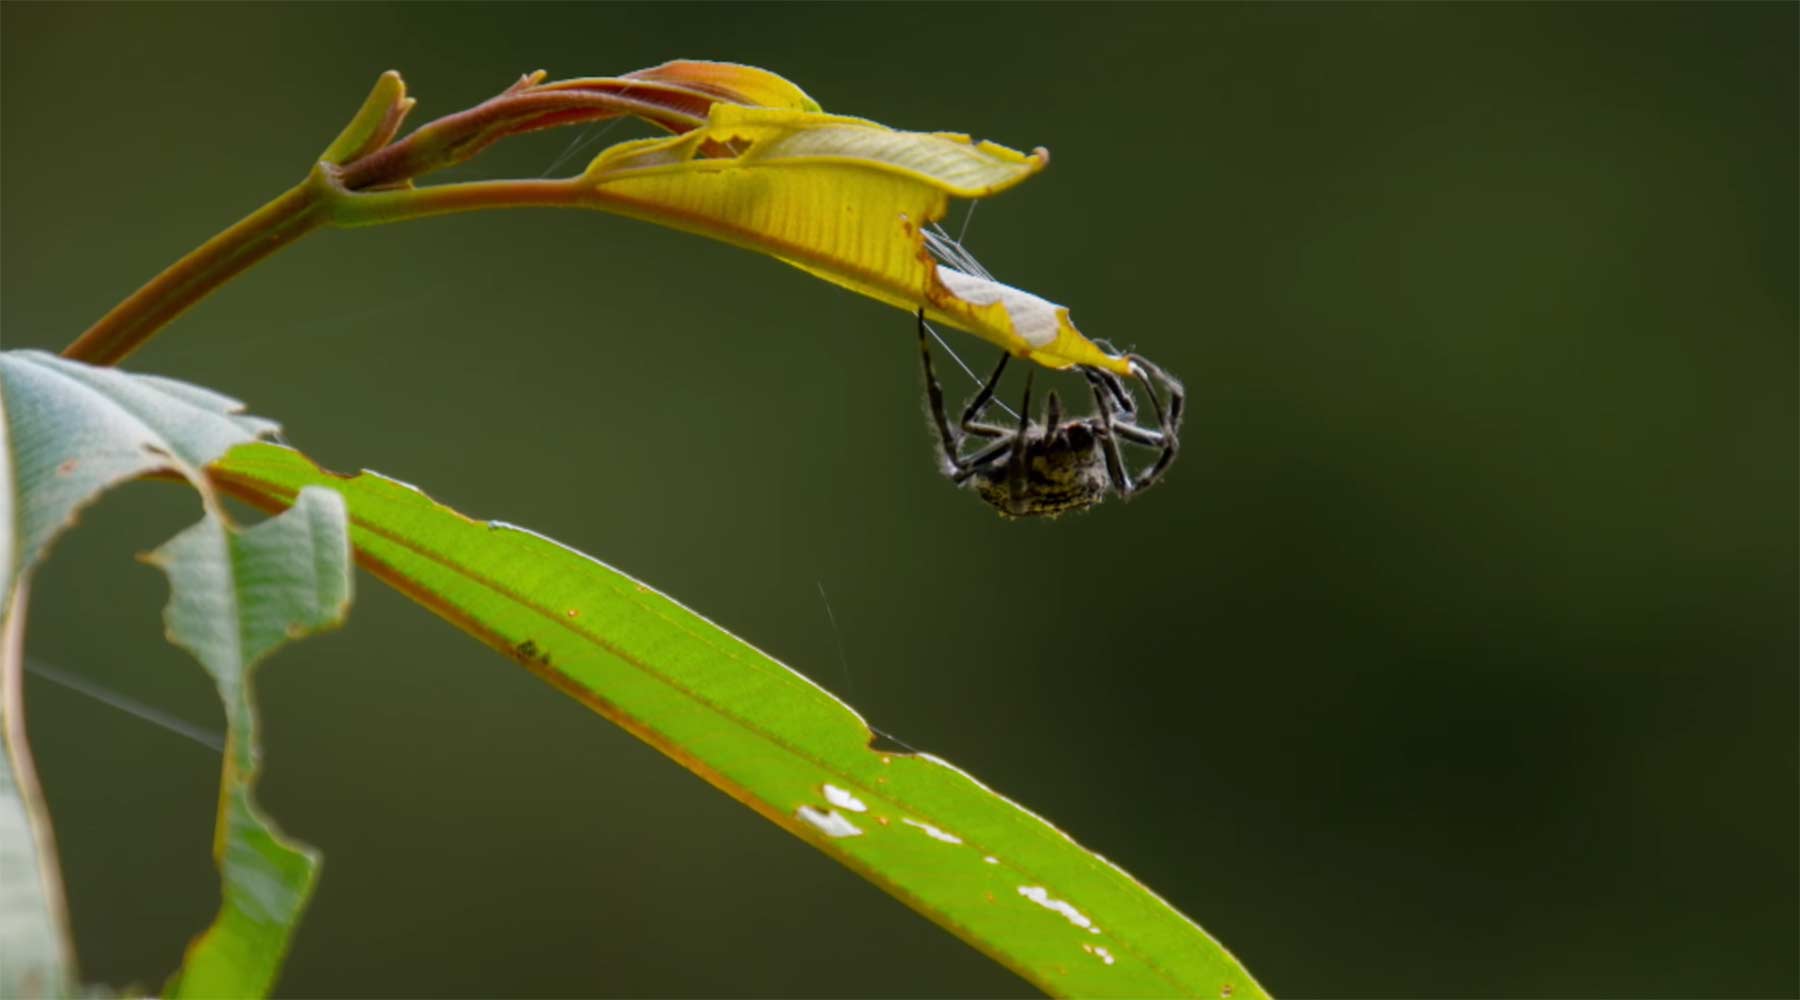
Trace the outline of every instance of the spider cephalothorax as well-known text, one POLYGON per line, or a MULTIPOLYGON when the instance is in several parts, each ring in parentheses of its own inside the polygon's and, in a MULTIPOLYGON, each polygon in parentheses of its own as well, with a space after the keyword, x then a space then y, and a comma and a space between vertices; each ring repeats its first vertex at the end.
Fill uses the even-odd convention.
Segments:
POLYGON ((1097 408, 1093 415, 1065 420, 1058 395, 1050 392, 1041 424, 1030 417, 1032 373, 1028 373, 1018 426, 1009 428, 981 422, 1010 356, 1004 350, 991 376, 969 401, 954 429, 947 416, 942 389, 934 374, 922 311, 919 317, 919 339, 930 413, 937 431, 944 470, 957 485, 971 484, 979 496, 1007 517, 1051 516, 1096 505, 1114 491, 1127 500, 1157 482, 1176 455, 1184 398, 1181 384, 1141 356, 1127 355, 1134 376, 1144 389, 1158 425, 1153 430, 1136 424, 1136 408, 1122 380, 1109 372, 1083 366, 1097 408), (1158 450, 1157 458, 1134 477, 1126 467, 1120 441, 1158 450), (965 456, 963 447, 971 436, 993 442, 965 456), (1170 397, 1166 410, 1158 393, 1158 382, 1170 397))

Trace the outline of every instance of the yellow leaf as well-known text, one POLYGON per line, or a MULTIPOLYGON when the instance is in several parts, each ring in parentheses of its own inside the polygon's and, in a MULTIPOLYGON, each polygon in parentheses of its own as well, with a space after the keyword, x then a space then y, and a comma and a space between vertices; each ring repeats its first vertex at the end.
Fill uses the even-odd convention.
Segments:
POLYGON ((677 85, 712 94, 717 99, 731 103, 818 112, 821 107, 795 84, 776 74, 757 67, 734 63, 690 60, 673 60, 657 66, 625 74, 624 79, 677 85))
POLYGON ((714 103, 705 124, 681 135, 622 143, 604 151, 582 176, 592 205, 765 252, 836 284, 909 311, 924 307, 929 318, 978 335, 1017 355, 1054 369, 1086 364, 1128 376, 1129 361, 1105 352, 1074 329, 1066 308, 1010 286, 938 265, 926 248, 922 228, 944 217, 950 197, 982 198, 1010 188, 1045 167, 1049 155, 1041 149, 1028 154, 959 134, 902 132, 862 119, 807 111, 714 103))
MULTIPOLYGON (((687 60, 676 60, 616 77, 586 77, 532 85, 528 91, 533 94, 603 95, 619 102, 613 114, 634 113, 672 132, 681 133, 704 123, 711 105, 725 103, 817 112, 820 106, 798 86, 776 74, 756 67, 732 63, 687 60)), ((571 122, 598 120, 609 115, 597 115, 590 108, 537 115, 509 132, 529 131, 571 122)))

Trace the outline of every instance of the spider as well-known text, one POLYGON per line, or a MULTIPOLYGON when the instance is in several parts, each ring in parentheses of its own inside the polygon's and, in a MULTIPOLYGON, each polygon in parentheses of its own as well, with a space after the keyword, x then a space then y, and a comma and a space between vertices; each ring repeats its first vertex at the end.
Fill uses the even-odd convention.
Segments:
POLYGON ((1176 456, 1184 396, 1180 383, 1139 355, 1128 355, 1134 375, 1144 388, 1156 418, 1157 430, 1136 424, 1136 410, 1122 381, 1112 373, 1083 366, 1098 413, 1064 421, 1061 401, 1053 390, 1049 393, 1042 423, 1032 422, 1030 415, 1033 370, 1027 377, 1018 427, 1008 428, 980 421, 1011 356, 1004 349, 991 375, 964 408, 956 429, 948 421, 942 387, 935 376, 922 309, 918 315, 918 333, 930 414, 938 431, 943 470, 957 485, 972 485, 979 496, 1006 517, 1053 516, 1094 506, 1114 491, 1127 501, 1157 482, 1176 456), (1133 477, 1126 467, 1119 440, 1160 450, 1156 460, 1133 477), (963 454, 963 446, 970 436, 994 441, 970 454, 963 454), (1155 385, 1160 382, 1169 394, 1169 408, 1165 411, 1155 385))

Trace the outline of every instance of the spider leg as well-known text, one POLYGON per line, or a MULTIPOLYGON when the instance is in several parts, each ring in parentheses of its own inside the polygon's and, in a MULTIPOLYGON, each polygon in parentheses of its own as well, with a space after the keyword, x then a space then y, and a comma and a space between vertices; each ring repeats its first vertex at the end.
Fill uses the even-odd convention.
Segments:
MULTIPOLYGON (((1011 507, 1015 506, 1025 494, 1027 440, 1031 430, 1030 405, 1035 368, 1028 370, 1020 406, 1021 422, 1015 434, 1014 445, 1008 463, 1008 494, 1011 507)), ((1022 512, 1014 508, 1011 513, 1018 514, 1022 512)))
POLYGON ((1119 421, 1112 425, 1115 433, 1120 437, 1133 443, 1151 447, 1162 447, 1165 442, 1165 438, 1160 432, 1147 430, 1128 421, 1119 421))
POLYGON ((1131 355, 1130 359, 1138 379, 1145 389, 1159 425, 1162 450, 1156 461, 1139 475, 1135 490, 1140 491, 1155 483, 1174 460, 1178 449, 1178 432, 1184 406, 1184 393, 1180 383, 1152 363, 1138 355, 1131 355), (1166 411, 1156 389, 1153 379, 1162 382, 1169 393, 1169 405, 1166 411))
POLYGON ((960 454, 961 440, 949 424, 945 410, 945 403, 941 385, 935 375, 924 320, 924 310, 920 309, 917 314, 918 320, 918 336, 928 400, 928 408, 939 434, 941 455, 951 468, 961 473, 970 468, 960 454))
POLYGON ((983 468, 1008 457, 1008 453, 1015 447, 1013 438, 995 443, 964 460, 962 465, 950 477, 953 483, 960 485, 983 468))
POLYGON ((1143 385, 1150 400, 1161 431, 1165 436, 1174 437, 1179 427, 1183 413, 1184 395, 1182 385, 1157 366, 1140 356, 1132 354, 1131 358, 1137 379, 1143 385), (1169 407, 1166 414, 1156 388, 1157 381, 1169 392, 1169 407))
POLYGON ((1045 432, 1048 437, 1062 423, 1062 405, 1057 393, 1053 390, 1048 393, 1045 418, 1045 432))
POLYGON ((1149 447, 1162 447, 1165 439, 1161 433, 1140 427, 1134 421, 1136 410, 1130 394, 1116 375, 1103 370, 1085 367, 1082 370, 1094 391, 1097 405, 1102 409, 1111 411, 1102 395, 1102 388, 1117 408, 1117 412, 1110 412, 1109 425, 1117 436, 1127 441, 1149 447))
POLYGON ((1090 379, 1090 384, 1100 416, 1097 436, 1100 442, 1110 482, 1123 499, 1129 499, 1135 491, 1124 461, 1115 432, 1130 425, 1115 423, 1115 412, 1099 380, 1090 379))
POLYGON ((997 438, 1007 436, 1010 432, 1005 428, 981 422, 978 419, 982 412, 991 402, 1000 379, 1008 364, 1011 355, 1003 349, 992 373, 975 396, 971 398, 962 413, 959 425, 963 431, 983 437, 997 438))
POLYGON ((1118 376, 1109 371, 1083 366, 1082 371, 1091 384, 1104 385, 1116 402, 1119 410, 1127 417, 1135 417, 1136 410, 1130 394, 1124 387, 1118 376))

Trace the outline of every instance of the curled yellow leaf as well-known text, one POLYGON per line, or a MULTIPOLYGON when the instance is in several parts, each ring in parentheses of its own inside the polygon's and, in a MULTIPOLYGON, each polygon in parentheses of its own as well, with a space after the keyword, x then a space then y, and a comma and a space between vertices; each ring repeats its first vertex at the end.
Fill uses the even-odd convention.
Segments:
POLYGON ((620 143, 597 156, 583 175, 588 201, 596 207, 675 227, 763 252, 849 289, 909 311, 923 307, 929 318, 984 338, 1019 356, 1054 369, 1085 364, 1129 375, 1129 362, 1102 350, 1071 325, 1067 309, 1018 288, 937 264, 925 246, 923 228, 944 218, 950 197, 981 198, 1004 191, 1045 167, 1049 156, 1042 148, 1028 154, 958 134, 897 131, 863 119, 788 108, 749 107, 716 102, 702 125, 681 135, 620 143))

